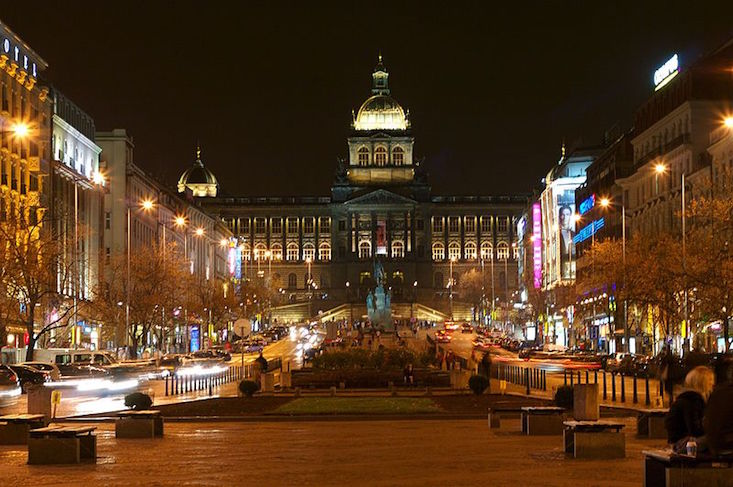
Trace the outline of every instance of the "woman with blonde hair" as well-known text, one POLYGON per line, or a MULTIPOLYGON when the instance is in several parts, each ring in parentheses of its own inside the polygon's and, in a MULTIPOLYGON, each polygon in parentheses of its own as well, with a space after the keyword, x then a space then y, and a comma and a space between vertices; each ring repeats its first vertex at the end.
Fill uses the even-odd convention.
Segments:
POLYGON ((704 436, 703 419, 706 401, 712 392, 714 385, 714 373, 709 367, 699 366, 693 369, 686 375, 684 384, 686 390, 679 395, 671 406, 665 421, 665 426, 668 433, 668 442, 672 444, 685 443, 687 438, 704 436))

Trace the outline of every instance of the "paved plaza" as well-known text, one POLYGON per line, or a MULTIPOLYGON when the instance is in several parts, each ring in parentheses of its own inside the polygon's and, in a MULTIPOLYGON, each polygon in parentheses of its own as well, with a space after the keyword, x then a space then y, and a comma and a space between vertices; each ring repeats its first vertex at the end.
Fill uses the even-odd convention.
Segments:
POLYGON ((68 485, 154 486, 177 485, 326 485, 427 486, 431 485, 554 486, 639 486, 642 481, 642 450, 663 445, 663 440, 639 440, 634 437, 633 418, 622 419, 626 423, 627 458, 619 460, 575 460, 565 457, 561 449, 562 437, 528 437, 519 435, 519 420, 505 420, 500 430, 489 431, 485 420, 326 421, 312 422, 209 422, 205 423, 167 422, 163 440, 116 440, 112 423, 98 424, 98 465, 64 466, 28 466, 25 448, 0 446, 0 462, 3 466, 3 485, 23 486, 68 485))

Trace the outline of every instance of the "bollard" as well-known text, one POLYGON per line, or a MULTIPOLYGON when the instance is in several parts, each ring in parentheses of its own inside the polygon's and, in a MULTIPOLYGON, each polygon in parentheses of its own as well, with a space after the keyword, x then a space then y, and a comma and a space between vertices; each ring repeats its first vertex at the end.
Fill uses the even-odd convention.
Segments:
POLYGON ((169 387, 168 376, 166 376, 165 379, 165 396, 167 397, 169 394, 169 387))
POLYGON ((594 371, 594 383, 597 384, 598 384, 598 371, 596 368, 594 371))
POLYGON ((646 396, 645 403, 648 407, 650 404, 650 395, 649 384, 649 380, 648 375, 645 379, 645 394, 646 396))
POLYGON ((585 372, 585 379, 587 385, 589 382, 589 372, 587 369, 585 372))
POLYGON ((602 372, 603 392, 603 399, 606 400, 607 400, 607 385, 606 372, 604 371, 602 372))
POLYGON ((577 383, 580 384, 582 383, 581 378, 581 373, 579 369, 577 372, 578 379, 577 377, 577 383))
POLYGON ((542 387, 543 391, 545 391, 547 390, 546 371, 544 370, 541 371, 542 377, 542 387))
POLYGON ((564 381, 564 385, 567 386, 567 370, 564 369, 563 371, 564 381))
POLYGON ((612 382, 612 401, 616 402, 616 391, 615 376, 615 372, 611 372, 612 382))
POLYGON ((209 396, 213 395, 212 394, 212 380, 213 379, 209 378, 209 396))
POLYGON ((530 383, 529 379, 530 375, 529 374, 530 372, 528 368, 525 368, 525 373, 526 391, 526 395, 530 396, 530 383))
POLYGON ((574 384, 574 375, 571 370, 570 375, 570 386, 572 387, 574 384))
POLYGON ((634 374, 633 379, 633 402, 634 404, 638 403, 637 381, 637 376, 638 375, 634 374))
POLYGON ((622 374, 620 374, 621 378, 621 402, 625 402, 625 376, 622 374))

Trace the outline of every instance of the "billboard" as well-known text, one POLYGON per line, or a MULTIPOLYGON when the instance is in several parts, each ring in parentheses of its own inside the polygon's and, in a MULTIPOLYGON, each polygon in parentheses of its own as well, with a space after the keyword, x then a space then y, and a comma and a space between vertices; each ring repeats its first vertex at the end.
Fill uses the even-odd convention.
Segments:
POLYGON ((557 193, 557 229, 558 233, 557 238, 560 260, 560 275, 562 279, 570 279, 574 278, 575 243, 573 239, 575 235, 575 222, 574 217, 575 211, 574 190, 570 189, 565 189, 557 193))
POLYGON ((541 206, 539 202, 535 202, 532 207, 532 238, 533 260, 533 281, 535 289, 539 289, 542 285, 542 246, 541 223, 541 206))
POLYGON ((386 234, 386 222, 383 220, 378 220, 376 230, 376 250, 375 255, 388 255, 387 243, 386 234))

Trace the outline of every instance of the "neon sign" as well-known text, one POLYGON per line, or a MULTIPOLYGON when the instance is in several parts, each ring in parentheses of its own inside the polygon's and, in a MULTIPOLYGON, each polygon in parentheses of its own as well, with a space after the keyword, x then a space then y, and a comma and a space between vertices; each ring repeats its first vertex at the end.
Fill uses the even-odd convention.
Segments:
POLYGON ((15 63, 30 76, 37 79, 37 65, 26 54, 22 53, 21 49, 19 46, 12 44, 10 39, 4 36, 0 42, 0 55, 6 59, 10 58, 15 63))
POLYGON ((593 194, 587 198, 580 203, 579 206, 579 211, 580 215, 582 215, 586 213, 592 209, 594 207, 595 203, 595 194, 593 194))
POLYGON ((594 221, 582 228, 573 238, 573 243, 577 244, 586 240, 591 237, 600 229, 604 227, 605 223, 604 218, 599 219, 594 221))
POLYGON ((677 54, 675 54, 654 72, 653 79, 655 87, 655 91, 657 91, 670 82, 679 72, 679 59, 677 54))
POLYGON ((533 251, 533 279, 535 289, 541 288, 542 282, 542 262, 541 217, 541 206, 539 202, 533 204, 532 211, 532 235, 533 239, 532 243, 533 251))

